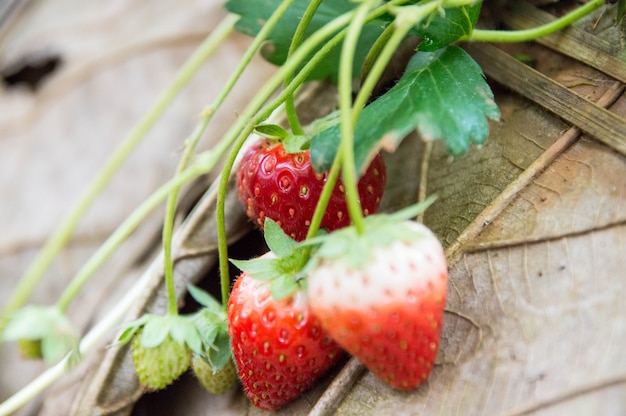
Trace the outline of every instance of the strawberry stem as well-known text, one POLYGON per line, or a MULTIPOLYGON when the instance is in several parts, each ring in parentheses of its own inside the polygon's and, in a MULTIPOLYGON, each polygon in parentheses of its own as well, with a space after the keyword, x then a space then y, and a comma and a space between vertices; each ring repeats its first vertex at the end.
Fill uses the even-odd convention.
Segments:
MULTIPOLYGON (((293 53, 300 45, 305 36, 305 32, 316 12, 322 0, 313 0, 308 5, 296 29, 289 48, 287 59, 291 57, 293 53)), ((293 133, 299 135, 304 134, 304 131, 299 120, 295 106, 294 95, 290 94, 285 101, 285 110, 289 124, 293 133)), ((287 86, 293 79, 293 74, 290 74, 285 77, 284 85, 287 86)))
MULTIPOLYGON (((344 39, 345 31, 340 30, 347 25, 354 12, 351 11, 331 21, 310 36, 263 86, 260 91, 256 94, 226 135, 223 141, 234 144, 222 171, 219 183, 216 211, 218 248, 222 301, 226 304, 230 291, 230 287, 227 240, 225 224, 225 197, 230 175, 239 151, 256 124, 264 120, 304 83, 311 72, 328 53, 344 39), (274 100, 262 108, 263 104, 268 100, 285 78, 298 71, 290 84, 282 90, 274 100), (314 50, 318 50, 301 69, 297 69, 314 50)), ((368 19, 373 19, 387 12, 388 8, 386 4, 368 14, 368 19)), ((282 3, 265 25, 262 30, 272 23, 274 15, 281 10, 286 3, 282 3)))
POLYGON ((25 303, 37 286, 45 272, 71 237, 80 220, 122 164, 142 140, 176 96, 217 48, 232 32, 236 18, 230 17, 223 20, 220 24, 203 42, 179 70, 170 86, 160 95, 155 103, 144 116, 126 136, 88 187, 86 191, 63 219, 46 242, 23 276, 0 314, 0 333, 2 333, 7 320, 11 314, 25 303))
POLYGON ((474 42, 498 42, 502 43, 521 42, 531 41, 558 31, 570 26, 574 22, 587 15, 604 4, 605 0, 592 0, 577 8, 565 15, 551 22, 532 29, 509 31, 475 29, 469 36, 459 40, 474 42))
POLYGON ((148 214, 161 204, 168 196, 174 188, 178 187, 185 183, 210 171, 219 161, 219 154, 211 152, 207 159, 195 164, 173 178, 163 185, 130 214, 127 218, 107 239, 81 268, 59 298, 57 305, 61 311, 65 311, 72 300, 87 281, 126 238, 131 235, 148 214))
POLYGON ((341 113, 340 126, 341 135, 340 150, 342 157, 342 176, 345 192, 348 211, 351 219, 360 234, 364 232, 363 214, 359 199, 357 183, 358 179, 355 163, 353 138, 354 134, 354 123, 352 103, 352 84, 353 64, 357 43, 368 12, 375 1, 370 0, 364 2, 358 7, 348 28, 345 40, 343 44, 340 59, 340 68, 338 81, 339 87, 339 108, 341 113))

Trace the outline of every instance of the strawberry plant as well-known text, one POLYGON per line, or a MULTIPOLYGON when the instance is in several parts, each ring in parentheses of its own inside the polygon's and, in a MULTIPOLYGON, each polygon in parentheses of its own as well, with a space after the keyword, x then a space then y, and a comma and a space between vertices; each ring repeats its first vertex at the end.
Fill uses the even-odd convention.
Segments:
POLYGON ((424 226, 409 219, 428 207, 428 203, 396 213, 376 214, 386 180, 382 152, 393 152, 409 132, 416 130, 423 141, 443 140, 451 156, 460 156, 487 139, 489 122, 501 116, 479 65, 457 44, 466 41, 518 42, 533 39, 563 28, 605 3, 593 0, 548 25, 524 32, 505 32, 476 29, 483 2, 474 0, 373 1, 229 0, 225 6, 233 14, 225 22, 226 28, 211 35, 185 67, 171 89, 143 121, 42 251, 4 310, 0 322, 3 340, 20 342, 28 356, 44 357, 54 367, 23 393, 0 405, 0 415, 15 410, 65 371, 114 326, 146 287, 140 280, 109 316, 81 338, 64 312, 93 273, 152 210, 165 201, 162 241, 162 265, 168 301, 165 315, 147 314, 123 326, 118 344, 132 343, 132 356, 138 378, 147 389, 164 389, 191 366, 200 383, 216 395, 231 388, 235 369, 253 405, 269 410, 281 407, 308 388, 341 357, 343 346, 383 381, 399 389, 414 390, 429 377, 437 352, 447 289, 447 270, 439 240, 424 226), (52 307, 21 307, 96 195, 180 87, 219 44, 232 25, 254 38, 236 71, 212 103, 202 110, 202 120, 188 138, 176 175, 133 213, 92 257, 52 307), (189 289, 202 308, 192 315, 179 315, 172 257, 174 217, 180 187, 223 162, 215 187, 221 302, 194 288, 189 289), (258 53, 278 66, 274 76, 261 87, 217 146, 202 154, 194 152, 203 132, 253 56, 258 53), (263 227, 271 255, 253 260, 232 262, 243 270, 231 293, 225 210, 227 189, 233 175, 238 178, 242 204, 254 222, 263 227), (303 127, 295 103, 295 94, 304 83, 322 78, 338 84, 338 110, 303 127), (415 43, 397 80, 382 77, 399 48, 415 43), (296 194, 278 194, 284 171, 294 175, 289 184, 296 194), (283 111, 287 121, 283 126, 274 125, 276 112, 283 111), (264 169, 271 182, 261 183, 259 171, 264 169), (283 140, 281 144, 269 144, 267 137, 283 140), (259 146, 255 132, 265 136, 259 146))

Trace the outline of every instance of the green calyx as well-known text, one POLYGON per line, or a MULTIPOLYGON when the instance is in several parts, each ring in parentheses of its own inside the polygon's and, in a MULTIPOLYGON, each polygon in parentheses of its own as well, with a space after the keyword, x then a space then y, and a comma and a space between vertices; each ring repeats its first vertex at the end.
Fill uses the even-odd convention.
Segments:
POLYGON ((411 242, 423 237, 421 232, 402 225, 401 223, 415 217, 425 211, 435 200, 433 196, 420 203, 408 207, 390 214, 376 214, 364 218, 363 223, 365 231, 361 233, 355 226, 350 226, 319 238, 312 239, 309 243, 314 244, 320 244, 319 248, 315 251, 311 263, 324 259, 346 258, 350 267, 359 268, 367 262, 370 257, 369 253, 375 248, 387 246, 397 241, 411 242))
POLYGON ((264 233, 266 241, 272 255, 250 260, 230 260, 236 267, 245 272, 251 277, 260 280, 269 282, 271 295, 276 301, 287 297, 304 286, 305 267, 309 257, 310 247, 300 244, 286 235, 278 224, 269 218, 265 218, 264 233))
POLYGON ((78 349, 78 333, 65 314, 58 308, 54 306, 28 306, 15 312, 8 324, 3 334, 3 341, 17 341, 21 353, 27 358, 42 358, 46 363, 51 364, 58 362, 67 354, 78 349))

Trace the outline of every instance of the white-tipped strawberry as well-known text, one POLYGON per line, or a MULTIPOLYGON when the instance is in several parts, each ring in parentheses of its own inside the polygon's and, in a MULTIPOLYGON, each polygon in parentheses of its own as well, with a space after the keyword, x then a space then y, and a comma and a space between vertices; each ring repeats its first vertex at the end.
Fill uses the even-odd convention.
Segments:
POLYGON ((405 390, 414 389, 429 377, 437 354, 447 290, 447 266, 441 244, 431 231, 422 224, 412 221, 370 223, 361 236, 353 227, 330 235, 317 254, 317 264, 310 270, 308 278, 308 291, 312 310, 321 321, 323 327, 336 342, 357 358, 372 372, 391 386, 405 390))

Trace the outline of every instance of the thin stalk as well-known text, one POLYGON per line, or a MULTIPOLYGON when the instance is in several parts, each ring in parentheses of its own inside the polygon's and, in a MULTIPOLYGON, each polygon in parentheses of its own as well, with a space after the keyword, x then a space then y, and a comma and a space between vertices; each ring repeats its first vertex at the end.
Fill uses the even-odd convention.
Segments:
POLYGON ((353 140, 354 128, 352 101, 352 82, 353 64, 356 47, 362 28, 365 23, 368 12, 372 6, 373 1, 365 1, 358 7, 348 28, 345 40, 343 44, 340 59, 340 67, 338 80, 339 96, 339 107, 341 114, 340 124, 341 138, 340 147, 342 155, 342 177, 345 191, 347 206, 350 218, 360 234, 364 232, 363 212, 360 204, 357 184, 358 178, 355 165, 353 140))
MULTIPOLYGON (((304 39, 305 33, 322 0, 312 0, 308 5, 296 29, 289 48, 287 59, 291 57, 293 53, 300 45, 304 39)), ((301 125, 296 111, 294 98, 293 94, 288 96, 285 102, 285 111, 290 126, 293 133, 299 135, 305 134, 301 125)), ((292 80, 294 75, 289 75, 285 78, 284 85, 287 86, 292 80)))
POLYGON ((95 272, 113 252, 136 228, 145 218, 145 217, 168 197, 173 189, 180 186, 199 176, 208 172, 216 165, 219 160, 219 154, 215 152, 211 152, 208 158, 200 163, 192 166, 174 177, 169 181, 163 185, 130 214, 128 218, 119 226, 89 259, 78 272, 62 294, 57 302, 57 306, 61 311, 65 311, 69 305, 71 301, 82 287, 95 272))
POLYGON ((46 370, 27 385, 0 404, 0 416, 6 416, 11 414, 36 397, 64 374, 72 368, 71 363, 75 363, 76 358, 84 357, 87 353, 98 346, 101 339, 108 334, 123 318, 129 309, 136 304, 137 298, 144 295, 147 287, 152 277, 151 270, 147 270, 141 277, 131 288, 115 306, 112 310, 85 335, 79 343, 77 357, 70 353, 59 362, 46 370))
MULTIPOLYGON (((262 121, 294 92, 306 79, 314 68, 328 52, 344 39, 345 33, 341 31, 328 41, 327 38, 338 31, 349 22, 353 12, 348 12, 330 22, 310 36, 294 53, 291 59, 286 62, 263 86, 227 133, 225 141, 234 143, 229 160, 225 165, 220 178, 216 210, 219 265, 221 283, 222 299, 227 299, 230 291, 230 285, 228 269, 228 251, 225 224, 225 196, 230 174, 236 158, 236 154, 241 148, 247 137, 252 131, 255 125, 262 121), (287 75, 295 71, 315 49, 319 49, 306 65, 300 69, 292 81, 271 103, 267 105, 259 112, 263 105, 283 81, 287 75), (327 41, 320 49, 319 46, 323 41, 327 41)), ((376 9, 367 15, 367 19, 374 19, 388 11, 390 3, 376 9)))
POLYGON ((155 103, 138 123, 127 135, 90 184, 83 195, 61 221, 59 225, 48 239, 35 259, 19 282, 0 315, 0 334, 2 333, 11 314, 25 303, 37 286, 45 272, 61 250, 66 245, 77 226, 79 222, 121 165, 133 151, 156 122, 171 102, 203 64, 232 31, 234 26, 234 19, 230 18, 224 20, 203 42, 179 70, 170 86, 158 97, 155 103))
MULTIPOLYGON (((273 26, 266 25, 254 39, 242 57, 237 66, 214 101, 203 110, 203 119, 186 144, 185 150, 176 172, 184 171, 204 131, 216 112, 229 94, 244 71, 265 40, 273 26)), ((172 192, 168 199, 164 220, 163 235, 164 269, 164 274, 168 296, 168 313, 174 315, 178 313, 173 272, 173 261, 171 257, 171 242, 173 233, 175 209, 180 187, 176 187, 172 192)), ((220 154, 226 151, 230 143, 224 142, 223 147, 218 144, 217 149, 220 154)), ((233 25, 239 17, 235 15, 229 15, 226 19, 232 20, 233 25)))
POLYGON ((338 179, 341 167, 341 163, 343 158, 341 148, 340 148, 336 154, 328 174, 314 212, 306 237, 308 239, 315 237, 318 232, 333 191, 338 179))
POLYGON ((486 30, 475 29, 470 35, 460 40, 474 42, 490 42, 507 43, 531 41, 558 31, 570 26, 574 22, 587 15, 604 4, 605 0, 591 0, 569 13, 549 23, 535 28, 522 30, 512 31, 486 30))

